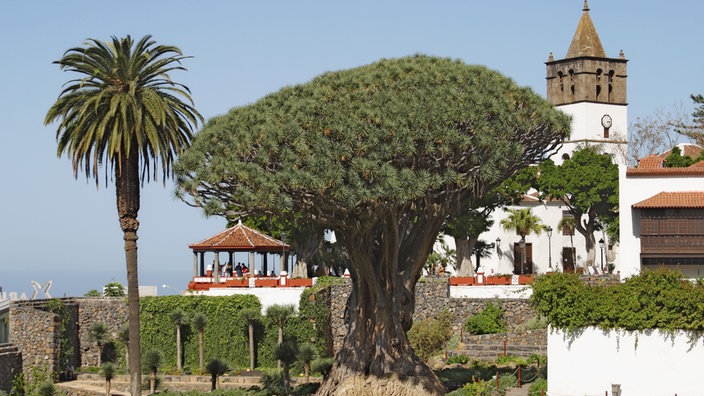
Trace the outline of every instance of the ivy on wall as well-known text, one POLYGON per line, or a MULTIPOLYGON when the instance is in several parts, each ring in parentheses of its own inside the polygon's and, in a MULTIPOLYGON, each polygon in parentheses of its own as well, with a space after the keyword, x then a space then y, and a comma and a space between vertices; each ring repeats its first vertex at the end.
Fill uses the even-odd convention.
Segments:
POLYGON ((579 280, 577 275, 560 273, 548 274, 538 277, 533 284, 533 293, 530 304, 553 326, 564 330, 573 331, 582 327, 594 326, 605 330, 612 329, 619 329, 631 331, 657 329, 668 331, 681 330, 704 331, 704 285, 700 282, 693 283, 682 278, 682 274, 678 271, 666 270, 645 271, 639 275, 631 277, 621 284, 604 286, 589 286, 579 280))
MULTIPOLYGON (((163 369, 168 372, 176 367, 176 327, 169 319, 169 314, 178 308, 185 312, 189 323, 194 314, 200 312, 206 316, 206 325, 204 333, 204 354, 206 362, 209 358, 219 358, 235 368, 243 369, 249 366, 248 324, 240 318, 240 312, 246 308, 255 308, 261 310, 261 304, 254 295, 234 295, 232 296, 175 296, 145 297, 140 300, 141 342, 142 350, 156 349, 162 352, 163 360, 163 369)), ((324 283, 319 286, 306 289, 302 295, 298 315, 290 319, 284 328, 284 338, 300 343, 309 342, 314 344, 321 356, 330 356, 329 337, 329 309, 324 298, 320 297, 328 286, 324 283)), ((256 367, 276 367, 274 352, 278 339, 278 328, 264 316, 255 326, 256 367)), ((180 328, 183 346, 184 371, 196 373, 198 367, 198 334, 188 324, 180 328)))

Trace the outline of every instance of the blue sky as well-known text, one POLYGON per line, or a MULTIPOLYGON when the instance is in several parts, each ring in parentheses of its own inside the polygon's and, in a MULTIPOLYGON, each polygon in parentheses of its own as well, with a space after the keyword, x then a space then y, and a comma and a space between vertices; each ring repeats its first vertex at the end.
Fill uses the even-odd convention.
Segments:
MULTIPOLYGON (((420 53, 460 59, 467 63, 487 65, 545 97, 545 62, 552 51, 558 60, 565 56, 582 11, 583 0, 497 1, 317 1, 123 1, 116 3, 85 1, 24 1, 0 1, 0 74, 3 78, 0 96, 0 288, 31 294, 31 279, 41 283, 53 279, 52 296, 79 295, 112 281, 126 281, 123 242, 116 215, 114 186, 97 188, 84 178, 74 179, 69 159, 56 157, 55 126, 43 126, 43 119, 66 81, 75 77, 52 64, 67 49, 82 45, 86 37, 107 40, 113 35, 139 37, 149 33, 161 44, 176 45, 193 58, 184 63, 189 70, 171 76, 191 89, 196 106, 206 119, 251 102, 284 86, 306 82, 320 73, 367 64, 377 60, 420 53)), ((652 2, 591 0, 591 15, 608 56, 616 57, 622 48, 628 60, 629 120, 682 104, 690 111, 689 94, 704 92, 702 49, 704 2, 677 0, 652 2)), ((184 290, 192 272, 192 254, 187 246, 224 229, 224 219, 204 217, 201 212, 173 198, 173 183, 150 183, 143 189, 139 236, 140 284, 149 285, 169 284, 184 290)))

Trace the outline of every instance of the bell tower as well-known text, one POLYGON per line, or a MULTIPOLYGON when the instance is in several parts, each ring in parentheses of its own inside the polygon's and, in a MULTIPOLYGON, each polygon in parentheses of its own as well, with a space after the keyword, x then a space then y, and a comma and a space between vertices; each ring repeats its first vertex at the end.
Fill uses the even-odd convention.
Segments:
POLYGON ((555 60, 551 52, 546 63, 547 69, 547 100, 558 108, 572 116, 572 132, 557 155, 552 157, 555 162, 559 164, 577 148, 584 145, 600 145, 604 152, 613 153, 615 163, 626 164, 627 145, 627 61, 622 50, 617 58, 607 57, 589 12, 589 3, 585 0, 581 17, 569 48, 564 59, 555 60))

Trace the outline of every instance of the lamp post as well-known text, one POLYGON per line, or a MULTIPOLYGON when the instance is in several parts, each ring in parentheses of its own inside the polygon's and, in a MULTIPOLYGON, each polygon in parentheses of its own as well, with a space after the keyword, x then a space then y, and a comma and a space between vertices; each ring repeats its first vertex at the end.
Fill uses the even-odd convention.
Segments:
POLYGON ((605 243, 603 239, 604 238, 600 239, 598 243, 599 243, 601 254, 601 269, 603 273, 604 271, 604 251, 605 243))
POLYGON ((162 284, 161 287, 164 288, 169 288, 173 289, 177 291, 179 295, 183 294, 183 291, 180 290, 175 287, 172 286, 167 284, 162 284))
POLYGON ((499 254, 501 250, 500 248, 500 244, 501 240, 500 237, 497 237, 495 241, 495 245, 497 254, 499 254))
POLYGON ((549 268, 552 269, 552 265, 551 246, 551 238, 553 230, 551 226, 547 226, 546 230, 549 241, 549 250, 549 268))
POLYGON ((526 255, 525 246, 526 248, 525 236, 521 236, 519 243, 520 248, 522 257, 521 258, 521 267, 519 273, 520 274, 524 274, 524 271, 526 263, 526 255))
POLYGON ((287 234, 284 230, 281 233, 282 249, 281 270, 286 271, 291 277, 291 275, 288 271, 288 264, 286 260, 285 253, 285 241, 287 234))

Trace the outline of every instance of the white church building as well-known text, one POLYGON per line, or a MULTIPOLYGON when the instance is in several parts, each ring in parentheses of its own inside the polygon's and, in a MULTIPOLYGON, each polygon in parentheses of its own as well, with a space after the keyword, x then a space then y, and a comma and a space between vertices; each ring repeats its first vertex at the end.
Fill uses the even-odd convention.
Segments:
MULTIPOLYGON (((551 158, 558 166, 576 150, 584 146, 599 146, 601 151, 612 154, 615 163, 622 167, 626 167, 628 114, 627 91, 627 61, 622 50, 614 57, 607 56, 590 15, 588 5, 585 1, 581 17, 565 57, 557 60, 550 54, 546 63, 547 100, 572 117, 572 132, 559 151, 551 158)), ((505 231, 500 223, 507 215, 506 211, 498 209, 492 213, 493 225, 490 230, 481 234, 479 239, 496 245, 490 256, 481 258, 478 271, 487 274, 538 274, 553 271, 562 271, 586 267, 587 253, 583 236, 569 227, 563 228, 558 227, 563 217, 571 215, 560 201, 539 201, 536 194, 526 194, 519 208, 531 207, 533 215, 540 218, 542 223, 553 231, 527 235, 525 239, 525 260, 522 260, 523 247, 520 243, 520 236, 513 231, 505 231)), ((617 263, 617 245, 610 242, 605 232, 595 236, 597 243, 596 260, 585 270, 596 271, 617 263)), ((454 242, 452 238, 444 237, 452 249, 454 242)))

